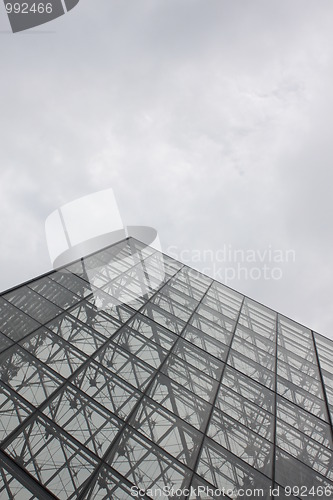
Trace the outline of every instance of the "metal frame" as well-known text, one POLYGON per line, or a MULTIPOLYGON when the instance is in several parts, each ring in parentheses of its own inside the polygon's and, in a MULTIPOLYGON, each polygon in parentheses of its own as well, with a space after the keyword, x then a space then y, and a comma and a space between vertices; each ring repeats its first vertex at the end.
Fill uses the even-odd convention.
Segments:
MULTIPOLYGON (((28 498, 128 499, 134 486, 147 490, 166 487, 189 488, 204 485, 212 489, 265 488, 265 499, 271 499, 270 487, 297 485, 307 477, 307 485, 333 487, 332 405, 325 384, 332 384, 333 373, 326 370, 327 356, 313 332, 227 287, 132 239, 127 239, 59 270, 44 275, 0 295, 0 497, 14 498, 26 491, 28 498), (165 278, 157 289, 146 287, 157 257, 164 262, 165 278), (94 305, 96 294, 114 302, 101 310, 94 305), (136 295, 128 306, 114 299, 123 293, 136 295), (96 280, 89 284, 86 267, 89 263, 96 267, 96 280), (125 263, 118 257, 128 257, 125 263)), ((179 498, 186 500, 202 500, 208 496, 196 496, 193 490, 179 498)))

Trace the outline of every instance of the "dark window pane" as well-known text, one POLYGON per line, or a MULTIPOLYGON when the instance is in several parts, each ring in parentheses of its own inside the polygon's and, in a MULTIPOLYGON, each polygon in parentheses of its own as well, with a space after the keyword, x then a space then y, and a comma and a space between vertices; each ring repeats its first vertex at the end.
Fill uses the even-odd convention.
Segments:
POLYGON ((3 300, 0 296, 0 331, 15 341, 19 340, 40 326, 40 324, 9 303, 3 300))
POLYGON ((3 297, 19 309, 41 323, 45 323, 56 316, 61 312, 61 309, 26 286, 25 286, 3 295, 5 296, 3 297))
POLYGON ((80 298, 70 291, 59 285, 47 277, 45 277, 29 284, 29 288, 30 288, 50 301, 63 309, 66 309, 74 304, 80 300, 80 298))

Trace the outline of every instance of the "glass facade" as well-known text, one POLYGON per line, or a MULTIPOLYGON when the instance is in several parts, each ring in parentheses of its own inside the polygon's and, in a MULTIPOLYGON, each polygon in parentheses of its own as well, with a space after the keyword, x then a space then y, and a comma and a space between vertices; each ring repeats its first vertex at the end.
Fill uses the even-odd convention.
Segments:
POLYGON ((132 239, 128 239, 84 259, 0 295, 0 499, 98 499, 127 500, 131 498, 174 498, 188 500, 259 498, 333 498, 332 422, 333 418, 333 342, 227 287, 132 239), (150 286, 155 275, 158 287, 150 286), (144 277, 149 268, 149 280, 144 277))

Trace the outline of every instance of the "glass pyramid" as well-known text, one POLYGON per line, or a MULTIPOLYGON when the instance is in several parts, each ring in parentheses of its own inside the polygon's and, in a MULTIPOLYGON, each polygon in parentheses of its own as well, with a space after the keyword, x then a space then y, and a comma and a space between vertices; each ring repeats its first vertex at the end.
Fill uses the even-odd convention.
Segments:
POLYGON ((295 322, 133 239, 127 239, 86 258, 8 291, 0 296, 0 499, 94 499, 128 500, 132 498, 157 499, 174 498, 188 500, 226 498, 236 499, 245 498, 333 498, 332 424, 333 414, 333 342, 295 322))

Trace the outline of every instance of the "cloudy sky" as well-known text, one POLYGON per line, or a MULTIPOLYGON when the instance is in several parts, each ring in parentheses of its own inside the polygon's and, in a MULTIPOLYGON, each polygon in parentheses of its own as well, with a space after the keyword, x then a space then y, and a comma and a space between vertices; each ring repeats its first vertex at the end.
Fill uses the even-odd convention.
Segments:
POLYGON ((107 187, 113 187, 125 223, 150 225, 158 230, 165 251, 222 280, 228 268, 228 285, 327 336, 333 337, 332 190, 333 139, 333 4, 331 0, 253 0, 249 2, 234 0, 83 0, 70 13, 42 27, 12 35, 4 8, 0 12, 1 96, 0 119, 0 235, 0 289, 4 290, 51 268, 44 233, 44 222, 49 213, 64 203, 107 187), (222 256, 226 249, 239 252, 237 258, 232 254, 222 256), (249 252, 256 257, 249 263, 249 252), (282 262, 273 261, 278 254, 282 262))

